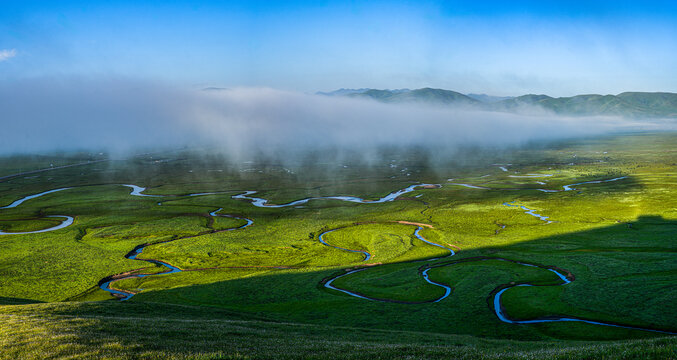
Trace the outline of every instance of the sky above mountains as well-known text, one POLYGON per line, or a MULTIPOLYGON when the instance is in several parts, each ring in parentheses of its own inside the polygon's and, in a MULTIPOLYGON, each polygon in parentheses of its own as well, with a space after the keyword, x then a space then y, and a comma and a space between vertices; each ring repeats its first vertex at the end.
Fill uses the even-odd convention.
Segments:
POLYGON ((110 2, 72 1, 47 2, 6 0, 1 2, 0 21, 0 81, 70 76, 87 77, 119 77, 166 82, 196 88, 211 86, 240 87, 268 87, 305 92, 343 88, 404 88, 437 87, 468 93, 487 93, 495 95, 518 95, 526 93, 544 93, 560 97, 588 93, 616 94, 625 91, 677 91, 677 1, 561 1, 545 4, 541 1, 480 2, 444 1, 204 1, 199 5, 178 1, 114 1, 110 2))

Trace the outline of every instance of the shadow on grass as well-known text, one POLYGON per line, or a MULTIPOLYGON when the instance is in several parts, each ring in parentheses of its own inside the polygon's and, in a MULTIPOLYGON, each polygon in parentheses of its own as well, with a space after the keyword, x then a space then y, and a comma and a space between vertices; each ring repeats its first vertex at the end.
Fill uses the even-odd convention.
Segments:
MULTIPOLYGON (((454 257, 435 261, 440 263, 487 255, 564 269, 571 272, 575 281, 561 290, 576 293, 580 300, 565 297, 566 303, 556 297, 550 300, 560 303, 556 311, 572 311, 567 314, 555 314, 575 316, 584 308, 588 314, 599 312, 604 320, 616 319, 616 323, 674 331, 675 313, 670 301, 675 294, 665 281, 677 272, 677 265, 674 254, 677 246, 672 239, 677 228, 677 222, 664 219, 658 216, 641 216, 637 221, 586 231, 555 236, 504 246, 460 252, 454 257), (642 305, 648 308, 637 310, 642 305)), ((343 323, 349 326, 391 326, 404 325, 408 328, 448 331, 450 326, 444 322, 454 318, 458 328, 470 333, 483 332, 474 324, 464 324, 464 317, 482 308, 482 315, 475 318, 474 322, 490 327, 504 327, 482 301, 476 304, 477 299, 485 298, 502 283, 486 279, 490 282, 472 287, 456 286, 454 294, 439 304, 419 305, 400 305, 380 303, 351 297, 322 287, 320 282, 332 272, 308 272, 300 274, 294 271, 248 278, 139 294, 135 300, 143 301, 145 297, 170 302, 172 297, 193 303, 249 311, 253 310, 267 312, 284 320, 325 323, 325 318, 330 324, 343 323), (463 289, 469 294, 459 293, 463 289)), ((406 264, 391 264, 382 266, 395 268, 403 266, 419 269, 426 261, 406 264)), ((506 329, 517 332, 515 325, 508 325, 506 329)), ((354 275, 368 274, 371 268, 354 275)))
POLYGON ((0 305, 16 305, 33 304, 44 303, 41 301, 36 300, 19 298, 7 297, 0 297, 0 305))
POLYGON ((363 359, 423 358, 428 359, 549 358, 616 358, 620 356, 636 358, 667 358, 677 342, 674 338, 650 339, 619 342, 518 342, 507 340, 496 340, 460 335, 284 323, 222 319, 223 314, 220 310, 162 304, 107 303, 107 308, 85 304, 64 303, 60 304, 46 304, 42 308, 25 309, 24 314, 5 314, 7 307, 0 307, 0 333, 6 333, 11 326, 11 341, 0 350, 0 354, 12 358, 90 358, 237 359, 241 358, 262 359, 363 359), (70 306, 74 315, 59 315, 70 306), (35 341, 37 335, 41 341, 35 341))

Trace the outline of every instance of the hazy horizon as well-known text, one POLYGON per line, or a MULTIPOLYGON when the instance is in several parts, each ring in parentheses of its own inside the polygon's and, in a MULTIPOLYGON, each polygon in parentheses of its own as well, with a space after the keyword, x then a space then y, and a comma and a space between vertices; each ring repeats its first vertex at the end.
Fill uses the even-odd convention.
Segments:
POLYGON ((483 93, 498 96, 529 94, 547 94, 554 97, 582 94, 615 94, 625 91, 677 92, 677 26, 677 4, 669 1, 612 1, 549 3, 522 1, 506 3, 481 3, 462 1, 379 1, 366 3, 286 1, 273 4, 259 1, 202 2, 198 5, 182 1, 167 3, 116 1, 104 4, 79 1, 51 3, 24 1, 4 1, 0 21, 0 81, 56 76, 123 77, 146 81, 160 81, 182 87, 266 87, 299 92, 327 91, 340 88, 444 88, 466 93, 483 93))
POLYGON ((4 134, 0 154, 70 149, 104 148, 115 153, 151 147, 210 146, 235 155, 254 151, 275 154, 321 148, 373 148, 381 146, 427 146, 450 149, 466 146, 506 147, 536 141, 612 133, 632 129, 665 129, 664 124, 643 123, 614 116, 562 116, 535 106, 520 105, 513 113, 488 112, 456 105, 445 107, 421 104, 382 104, 358 99, 317 97, 314 93, 342 88, 414 89, 427 87, 494 96, 544 94, 555 97, 582 94, 616 94, 627 91, 677 92, 677 4, 670 2, 612 2, 543 4, 535 1, 478 4, 464 1, 385 2, 297 1, 275 2, 256 1, 163 3, 122 1, 95 3, 74 0, 55 3, 24 1, 4 1, 0 21, 0 110, 4 134), (211 93, 200 89, 222 86, 231 90, 211 93))
POLYGON ((451 152, 466 145, 496 148, 519 145, 534 141, 555 140, 571 137, 597 135, 633 130, 662 130, 670 128, 664 124, 626 119, 615 116, 568 116, 558 115, 536 106, 523 106, 511 112, 492 112, 461 105, 440 105, 420 103, 385 104, 370 100, 309 94, 265 88, 237 88, 219 91, 202 91, 176 87, 163 83, 120 78, 51 77, 0 83, 0 107, 3 111, 5 141, 0 145, 0 153, 26 153, 41 151, 73 149, 104 149, 111 152, 124 153, 138 149, 175 148, 186 146, 205 146, 237 158, 253 152, 279 156, 289 156, 319 149, 360 150, 365 154, 383 146, 423 146, 451 152))

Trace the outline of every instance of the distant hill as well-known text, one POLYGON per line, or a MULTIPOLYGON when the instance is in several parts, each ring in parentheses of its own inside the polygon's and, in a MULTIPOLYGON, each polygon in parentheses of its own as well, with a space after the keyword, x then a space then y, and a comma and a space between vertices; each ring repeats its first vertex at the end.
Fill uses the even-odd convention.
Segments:
POLYGON ((491 104, 489 108, 493 110, 508 111, 523 105, 536 105, 559 114, 574 115, 617 115, 629 117, 677 117, 677 94, 671 93, 656 93, 627 92, 617 95, 600 95, 594 94, 555 98, 544 95, 525 95, 491 104))
MULTIPOLYGON (((340 89, 328 92, 317 92, 318 95, 335 96, 361 94, 374 89, 367 88, 353 89, 346 89, 342 88, 340 89)), ((412 90, 406 89, 395 89, 393 90, 377 90, 380 91, 387 91, 395 94, 398 93, 408 92, 412 90)))
POLYGON ((381 90, 371 89, 360 92, 349 93, 346 96, 358 98, 367 98, 389 103, 420 102, 437 104, 472 105, 479 105, 481 102, 466 95, 453 91, 440 89, 426 88, 411 90, 401 89, 403 90, 381 90))
POLYGON ((340 89, 328 92, 317 92, 318 95, 335 96, 343 96, 351 94, 360 93, 370 90, 371 89, 366 88, 356 89, 346 89, 342 88, 340 89))
POLYGON ((649 117, 656 118, 660 117, 677 118, 677 94, 660 92, 626 92, 616 95, 606 95, 590 94, 556 98, 545 95, 528 94, 516 97, 498 97, 482 94, 464 94, 450 90, 427 88, 413 90, 341 89, 333 92, 317 94, 336 96, 346 96, 356 98, 365 98, 387 103, 409 103, 414 102, 447 105, 462 105, 485 110, 508 112, 518 111, 526 107, 535 106, 560 114, 577 116, 588 115, 613 115, 636 118, 643 117, 649 117))
POLYGON ((465 95, 467 95, 467 96, 482 102, 487 103, 492 103, 505 100, 513 99, 515 97, 511 96, 493 96, 485 94, 476 94, 470 93, 465 95))

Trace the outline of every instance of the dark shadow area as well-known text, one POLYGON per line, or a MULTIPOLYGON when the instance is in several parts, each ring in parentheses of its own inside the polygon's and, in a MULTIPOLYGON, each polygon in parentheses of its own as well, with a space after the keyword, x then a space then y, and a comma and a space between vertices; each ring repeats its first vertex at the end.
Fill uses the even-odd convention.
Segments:
POLYGON ((30 299, 17 298, 9 297, 0 297, 0 305, 16 305, 33 304, 44 303, 41 301, 30 299))
MULTIPOLYGON (((462 358, 467 359, 534 357, 545 359, 590 357, 594 358, 626 356, 659 358, 670 353, 670 348, 675 345, 675 339, 662 338, 617 342, 518 342, 507 340, 495 340, 459 335, 390 330, 281 323, 251 320, 226 320, 221 310, 163 304, 131 304, 107 303, 106 312, 98 312, 89 304, 49 304, 42 308, 6 316, 4 307, 1 316, 17 328, 13 333, 18 337, 29 336, 46 323, 38 316, 42 313, 48 317, 49 330, 42 334, 42 349, 33 347, 33 352, 42 350, 56 358, 83 355, 83 349, 89 350, 88 355, 101 354, 116 358, 154 358, 225 359, 238 358, 245 354, 250 358, 259 359, 325 358, 348 359, 366 358, 375 359, 391 359, 405 356, 430 359, 462 358), (60 315, 58 307, 78 307, 78 315, 60 315), (59 342, 59 336, 69 335, 68 343, 59 342), (179 318, 174 314, 183 314, 191 319, 179 318), (22 327, 29 327, 27 336, 22 327), (114 314, 108 317, 108 310, 114 314)), ((9 355, 13 349, 11 345, 2 352, 9 355)))

